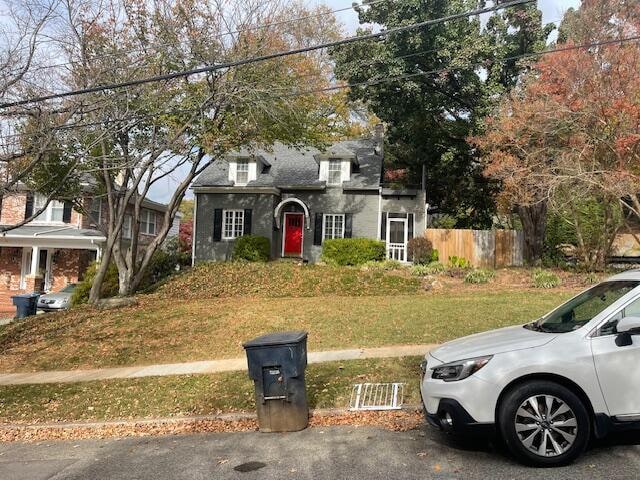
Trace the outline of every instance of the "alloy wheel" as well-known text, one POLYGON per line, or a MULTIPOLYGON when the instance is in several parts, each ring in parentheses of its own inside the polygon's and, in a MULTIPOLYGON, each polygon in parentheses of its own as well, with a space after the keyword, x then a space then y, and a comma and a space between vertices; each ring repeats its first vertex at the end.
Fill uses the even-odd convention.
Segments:
POLYGON ((574 443, 577 435, 578 423, 575 414, 563 399, 550 395, 536 395, 528 398, 520 405, 515 414, 515 428, 518 438, 525 447, 536 455, 544 457, 554 457, 562 454, 569 450, 574 443))

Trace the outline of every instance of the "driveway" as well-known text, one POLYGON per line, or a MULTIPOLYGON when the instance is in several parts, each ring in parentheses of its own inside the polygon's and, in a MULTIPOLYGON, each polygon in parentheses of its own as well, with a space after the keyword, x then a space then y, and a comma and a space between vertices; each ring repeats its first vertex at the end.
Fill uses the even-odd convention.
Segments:
POLYGON ((484 443, 463 447, 430 428, 399 433, 371 427, 329 427, 309 429, 302 432, 286 434, 232 433, 119 439, 49 442, 38 444, 0 444, 0 476, 3 480, 36 479, 207 479, 342 479, 513 479, 534 478, 547 479, 636 478, 640 469, 640 434, 620 436, 592 447, 577 464, 554 471, 527 468, 514 463, 502 451, 484 443))

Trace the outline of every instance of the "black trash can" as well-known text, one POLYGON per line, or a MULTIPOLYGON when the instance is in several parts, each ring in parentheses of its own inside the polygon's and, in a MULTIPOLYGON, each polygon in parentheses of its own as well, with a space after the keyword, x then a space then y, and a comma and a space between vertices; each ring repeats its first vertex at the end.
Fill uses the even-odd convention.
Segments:
POLYGON ((27 294, 23 294, 12 296, 13 305, 16 306, 16 319, 22 319, 37 314, 37 305, 38 299, 40 295, 37 293, 29 293, 27 294))
POLYGON ((307 332, 279 332, 258 337, 243 344, 246 351, 249 375, 255 385, 255 398, 257 410, 259 429, 264 432, 286 432, 303 430, 308 424, 308 408, 306 392, 305 373, 307 362, 307 332))

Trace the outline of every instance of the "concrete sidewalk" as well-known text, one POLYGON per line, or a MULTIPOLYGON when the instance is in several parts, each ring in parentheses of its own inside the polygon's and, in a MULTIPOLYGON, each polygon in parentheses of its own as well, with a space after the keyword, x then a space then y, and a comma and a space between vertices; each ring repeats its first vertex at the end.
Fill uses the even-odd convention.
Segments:
MULTIPOLYGON (((12 373, 0 374, 0 385, 63 383, 67 383, 111 379, 135 378, 155 376, 164 376, 215 373, 247 370, 246 357, 230 359, 201 361, 168 364, 83 370, 51 371, 28 373, 12 373)), ((424 355, 428 351, 436 347, 435 343, 424 345, 407 345, 370 348, 313 352, 308 352, 308 363, 318 363, 336 361, 379 358, 388 358, 424 355)))

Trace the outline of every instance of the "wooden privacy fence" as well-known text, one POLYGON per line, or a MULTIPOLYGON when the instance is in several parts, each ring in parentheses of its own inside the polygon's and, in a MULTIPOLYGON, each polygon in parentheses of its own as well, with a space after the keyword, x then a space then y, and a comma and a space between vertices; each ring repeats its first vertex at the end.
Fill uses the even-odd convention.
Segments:
POLYGON ((470 261, 475 267, 494 268, 523 265, 523 231, 509 230, 476 230, 454 229, 427 229, 423 235, 432 242, 434 248, 438 250, 440 261, 445 264, 450 256, 462 257, 470 261))

